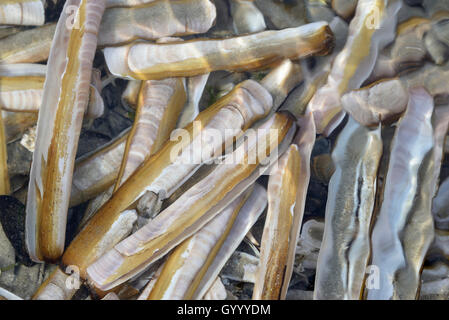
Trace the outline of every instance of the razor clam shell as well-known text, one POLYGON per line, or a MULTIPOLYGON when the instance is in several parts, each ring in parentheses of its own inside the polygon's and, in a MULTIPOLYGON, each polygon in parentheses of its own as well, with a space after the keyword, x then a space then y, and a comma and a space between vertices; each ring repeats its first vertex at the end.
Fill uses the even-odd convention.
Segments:
POLYGON ((423 88, 416 88, 410 90, 410 99, 406 112, 400 121, 393 139, 388 172, 386 177, 382 204, 372 232, 372 259, 371 264, 379 268, 379 288, 367 288, 367 299, 415 299, 418 292, 420 273, 425 254, 431 243, 434 235, 433 222, 431 211, 431 201, 434 195, 434 172, 436 166, 433 155, 435 144, 432 125, 433 99, 423 88))
POLYGON ((167 0, 163 1, 157 1, 136 7, 124 8, 126 7, 113 8, 106 10, 101 22, 98 38, 98 46, 109 46, 122 44, 139 39, 154 40, 165 37, 172 36, 181 36, 207 32, 212 26, 215 21, 216 15, 216 10, 214 4, 208 0, 190 0, 170 1, 167 0))
MULTIPOLYGON (((256 164, 242 166, 248 154, 246 149, 255 150, 258 139, 250 139, 249 144, 244 143, 232 153, 226 156, 224 163, 216 168, 211 174, 186 192, 174 203, 141 229, 121 242, 86 269, 91 281, 102 290, 114 287, 130 278, 144 269, 150 264, 163 256, 175 246, 198 230, 214 217, 239 195, 263 173, 262 169, 256 164), (170 228, 176 228, 164 237, 160 237, 170 228), (182 223, 182 229, 175 226, 182 223), (159 246, 154 243, 165 242, 159 246), (236 164, 230 165, 229 160, 236 164), (211 188, 212 184, 216 188, 211 188), (196 212, 200 216, 195 216, 196 212), (190 217, 194 221, 189 221, 190 217)), ((263 124, 259 129, 269 129, 276 128, 280 132, 277 139, 269 138, 270 151, 277 149, 280 137, 283 142, 288 141, 296 129, 287 117, 276 114, 263 124)), ((260 154, 258 149, 258 163, 264 159, 270 159, 269 155, 260 154)))
POLYGON ((7 160, 7 154, 5 134, 3 118, 2 119, 2 114, 0 111, 0 195, 8 195, 10 192, 10 182, 8 173, 7 160))
POLYGON ((233 20, 233 27, 235 34, 245 34, 259 32, 265 30, 266 26, 263 14, 259 10, 252 0, 230 0, 231 9, 231 13, 233 20))
MULTIPOLYGON (((43 90, 47 69, 47 65, 37 64, 25 63, 23 64, 0 64, 0 106, 2 110, 16 112, 38 112, 42 104, 43 90)), ((104 104, 101 95, 101 82, 99 69, 94 71, 92 75, 90 90, 89 104, 86 110, 86 117, 93 119, 100 117, 103 113, 104 109, 104 104)))
POLYGON ((8 0, 1 4, 0 5, 0 24, 11 25, 29 25, 34 26, 43 25, 45 21, 45 17, 44 4, 42 0, 8 0))
POLYGON ((24 112, 37 112, 41 104, 44 84, 47 69, 45 65, 35 64, 0 64, 0 106, 2 110, 24 112))
POLYGON ((404 112, 406 108, 408 100, 408 92, 399 79, 393 79, 377 82, 370 86, 357 90, 351 91, 344 95, 341 100, 342 108, 352 116, 352 118, 361 124, 368 127, 376 126, 381 123, 388 121, 404 112))
POLYGON ((117 179, 122 159, 125 149, 126 141, 130 130, 125 130, 114 140, 91 153, 85 155, 77 160, 73 175, 70 202, 70 207, 78 205, 95 197, 104 191, 114 183, 117 179))
POLYGON ((252 300, 268 299, 273 300, 281 299, 281 289, 284 279, 287 262, 287 253, 289 248, 290 238, 290 234, 293 222, 294 210, 298 185, 300 165, 300 160, 298 147, 294 143, 288 149, 280 158, 278 162, 277 167, 270 171, 267 190, 268 196, 268 208, 261 242, 260 255, 260 261, 255 281, 252 300))
POLYGON ((210 288, 209 289, 206 293, 203 298, 203 300, 225 300, 227 296, 227 292, 220 278, 221 277, 217 277, 210 288))
POLYGON ((317 271, 315 281, 314 299, 320 300, 324 299, 353 300, 360 299, 363 288, 364 276, 370 253, 369 235, 376 192, 377 174, 382 152, 381 126, 371 130, 361 125, 350 117, 345 127, 338 137, 337 143, 332 155, 336 169, 330 181, 326 210, 324 235, 317 263, 317 271))
POLYGON ((16 27, 8 26, 0 26, 0 39, 2 39, 9 36, 19 32, 22 31, 28 27, 14 26, 16 27))
POLYGON ((190 299, 205 272, 214 258, 219 248, 228 234, 236 218, 240 209, 248 197, 252 190, 247 190, 233 201, 224 209, 193 235, 184 241, 173 250, 165 263, 164 267, 147 300, 178 300, 182 299, 186 300, 190 299))
POLYGON ((138 6, 144 4, 150 3, 156 0, 106 0, 106 8, 117 7, 129 7, 138 6))
MULTIPOLYGON (((307 23, 306 13, 305 8, 303 1, 296 1, 290 4, 277 2, 278 1, 254 0, 256 7, 262 12, 266 19, 270 21, 277 29, 282 29, 296 27, 300 26, 307 23)), ((318 21, 323 19, 319 19, 318 21)))
POLYGON ((104 0, 97 1, 85 0, 70 0, 65 3, 63 11, 58 22, 50 53, 47 68, 53 71, 47 73, 44 89, 42 106, 39 112, 36 147, 33 157, 27 201, 26 244, 31 257, 34 261, 55 260, 61 256, 64 248, 66 223, 69 204, 73 170, 76 151, 84 113, 88 102, 92 65, 96 47, 98 29, 104 9, 105 4, 104 0), (78 19, 83 28, 77 29, 75 25, 70 31, 66 24, 69 18, 65 11, 68 6, 76 6, 78 19))
POLYGON ((217 277, 225 265, 242 241, 248 232, 256 222, 266 207, 267 203, 267 196, 265 188, 258 184, 255 184, 253 191, 243 206, 233 225, 231 230, 228 236, 218 252, 216 256, 206 272, 197 289, 193 296, 193 299, 199 299, 203 298, 213 284, 213 280, 217 277))
POLYGON ((350 90, 359 88, 369 76, 374 67, 377 58, 378 52, 381 49, 394 39, 396 23, 396 16, 402 4, 402 1, 392 0, 381 0, 377 1, 365 0, 359 0, 357 6, 356 13, 350 24, 348 38, 344 48, 337 56, 334 61, 326 84, 317 91, 309 103, 307 110, 313 112, 315 118, 317 133, 322 133, 328 135, 339 125, 344 116, 344 112, 341 109, 341 95, 350 90))
POLYGON ((52 23, 53 24, 47 24, 40 27, 22 31, 7 37, 0 40, 0 63, 5 63, 9 64, 16 63, 31 63, 40 62, 48 59, 53 38, 56 28, 56 24, 52 23))
POLYGON ((169 138, 171 132, 175 127, 177 119, 186 100, 186 96, 183 79, 169 78, 164 80, 146 81, 142 84, 137 111, 132 129, 128 137, 127 145, 122 163, 122 167, 115 188, 116 189, 132 174, 143 161, 151 155, 157 152, 169 138))
POLYGON ((104 53, 107 65, 112 74, 124 78, 145 80, 172 77, 182 77, 193 76, 219 70, 239 71, 259 69, 286 58, 295 59, 302 58, 314 54, 327 54, 332 47, 333 36, 326 22, 318 22, 299 27, 275 31, 266 31, 254 34, 219 40, 194 40, 183 42, 159 44, 145 43, 137 43, 119 47, 112 47, 104 49, 104 53))
POLYGON ((147 191, 153 191, 162 199, 169 196, 204 163, 212 160, 223 152, 223 147, 256 121, 268 114, 272 104, 272 96, 260 85, 256 81, 249 80, 242 83, 229 94, 201 113, 196 119, 196 130, 193 123, 187 127, 181 139, 176 135, 156 154, 145 161, 127 180, 116 192, 114 196, 101 207, 99 211, 78 235, 67 249, 63 257, 63 262, 68 265, 74 264, 80 267, 82 277, 84 277, 87 266, 99 258, 95 245, 102 239, 102 233, 106 233, 121 212, 137 202, 147 191), (213 139, 215 143, 210 143, 209 137, 215 137, 218 131, 221 139, 213 139), (96 230, 101 228, 102 232, 91 233, 92 228, 96 230), (83 248, 81 255, 78 245, 83 248))
POLYGON ((78 289, 68 287, 66 284, 68 279, 71 276, 64 273, 58 266, 55 269, 41 285, 32 298, 34 300, 70 300, 77 290, 78 289))
POLYGON ((177 128, 184 128, 196 118, 200 112, 199 103, 204 91, 207 81, 209 77, 210 73, 205 74, 187 78, 186 82, 187 100, 182 112, 178 120, 177 128))
POLYGON ((2 298, 8 300, 23 300, 22 298, 1 287, 0 288, 0 300, 2 300, 2 298))

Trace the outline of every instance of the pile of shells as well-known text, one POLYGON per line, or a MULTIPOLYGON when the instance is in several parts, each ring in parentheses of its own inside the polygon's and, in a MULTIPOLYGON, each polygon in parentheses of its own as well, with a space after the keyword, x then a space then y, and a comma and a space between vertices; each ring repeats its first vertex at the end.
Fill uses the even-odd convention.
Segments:
POLYGON ((70 0, 6 0, 0 7, 0 299, 113 299, 118 300, 209 299, 449 299, 449 147, 445 142, 449 127, 449 1, 421 0, 70 0))

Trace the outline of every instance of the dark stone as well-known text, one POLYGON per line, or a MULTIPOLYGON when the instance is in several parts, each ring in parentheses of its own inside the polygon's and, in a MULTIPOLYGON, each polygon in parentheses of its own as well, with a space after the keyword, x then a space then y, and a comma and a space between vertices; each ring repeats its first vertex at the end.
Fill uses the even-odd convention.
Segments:
POLYGON ((35 264, 29 257, 25 244, 25 206, 15 198, 10 196, 0 196, 0 222, 6 235, 14 248, 16 253, 16 257, 17 261, 26 266, 32 266, 35 264))

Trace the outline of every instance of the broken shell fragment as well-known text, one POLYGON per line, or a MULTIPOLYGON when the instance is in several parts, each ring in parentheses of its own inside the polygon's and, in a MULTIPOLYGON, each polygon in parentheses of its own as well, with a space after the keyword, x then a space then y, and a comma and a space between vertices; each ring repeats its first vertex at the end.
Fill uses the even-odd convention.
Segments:
POLYGON ((380 126, 371 130, 361 125, 350 117, 343 130, 338 137, 337 143, 332 155, 336 168, 329 184, 329 190, 326 208, 324 235, 317 263, 317 270, 315 282, 314 299, 342 299, 355 300, 360 299, 363 288, 364 275, 368 262, 370 250, 369 236, 377 183, 377 173, 382 153, 382 143, 380 126))
POLYGON ((69 275, 65 274, 58 266, 55 269, 42 284, 33 296, 32 299, 35 300, 70 300, 71 298, 77 290, 74 286, 68 286, 69 275))
POLYGON ((33 25, 35 26, 44 24, 45 20, 44 4, 42 0, 8 0, 1 4, 0 5, 0 24, 11 25, 33 25))
MULTIPOLYGON (((114 287, 140 272, 147 266, 160 258, 178 244, 197 231, 214 217, 260 176, 263 172, 260 167, 262 163, 270 159, 270 155, 277 150, 280 143, 288 141, 296 129, 293 123, 287 116, 280 114, 275 114, 256 130, 262 134, 257 134, 246 143, 242 143, 236 150, 225 157, 222 163, 205 178, 188 190, 169 207, 163 211, 159 215, 138 231, 118 244, 86 269, 90 280, 99 288, 103 290, 114 287), (277 134, 273 138, 272 130, 276 130, 277 134), (215 188, 209 187, 215 184, 215 188)), ((248 140, 242 137, 242 141, 248 140)))
POLYGON ((440 165, 435 163, 433 154, 435 146, 432 119, 434 105, 432 97, 422 88, 410 89, 410 99, 406 112, 400 121, 393 139, 388 171, 383 190, 383 199, 377 219, 374 226, 372 236, 372 259, 371 264, 379 267, 379 287, 373 288, 367 288, 367 299, 415 299, 418 293, 420 274, 425 255, 432 242, 434 233, 433 222, 431 211, 431 201, 435 192, 435 171, 440 165))
POLYGON ((327 23, 319 22, 299 27, 277 31, 266 31, 254 34, 225 39, 203 40, 192 40, 183 42, 165 43, 136 43, 120 47, 111 47, 104 50, 105 59, 111 73, 119 77, 144 80, 172 77, 184 77, 193 76, 219 70, 241 71, 248 70, 256 70, 277 62, 286 58, 297 59, 316 54, 327 54, 332 48, 333 35, 327 23))
POLYGON ((138 39, 153 40, 170 36, 181 36, 207 32, 212 26, 215 20, 216 14, 215 6, 208 0, 181 0, 179 1, 158 1, 152 2, 136 7, 119 7, 106 10, 101 22, 98 39, 98 46, 109 46, 127 43, 138 39))
POLYGON ((104 9, 104 0, 100 1, 84 0, 80 1, 70 0, 65 3, 64 8, 57 25, 48 62, 48 70, 44 88, 42 107, 39 112, 36 147, 33 157, 27 200, 27 216, 26 227, 27 247, 32 259, 36 261, 56 261, 62 254, 64 247, 67 212, 69 206, 70 192, 75 156, 84 113, 88 103, 92 64, 95 52, 98 28, 104 9), (71 29, 67 28, 66 22, 69 18, 66 12, 67 6, 76 6, 76 23, 71 29), (77 22, 84 28, 75 28, 77 22))
POLYGON ((47 24, 43 26, 19 32, 0 40, 0 63, 6 63, 10 64, 15 63, 31 63, 40 62, 48 59, 53 37, 56 29, 56 24, 52 23, 53 24, 47 24))

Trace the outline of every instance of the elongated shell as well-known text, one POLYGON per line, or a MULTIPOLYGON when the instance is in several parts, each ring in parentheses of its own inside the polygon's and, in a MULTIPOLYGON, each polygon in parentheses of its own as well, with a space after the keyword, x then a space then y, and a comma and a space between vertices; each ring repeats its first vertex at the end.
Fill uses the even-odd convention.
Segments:
POLYGON ((182 36, 192 34, 207 32, 212 26, 215 20, 216 14, 215 6, 208 0, 188 0, 172 1, 164 0, 150 3, 136 7, 126 8, 122 7, 118 8, 113 8, 106 10, 100 26, 98 42, 98 46, 108 46, 122 44, 138 39, 153 40, 170 36, 182 36))
POLYGON ((117 189, 135 170, 143 161, 151 155, 157 152, 169 138, 171 132, 175 127, 177 119, 186 100, 186 96, 183 79, 170 78, 163 80, 145 81, 142 85, 139 97, 138 107, 133 127, 129 135, 121 169, 115 189, 117 189))
POLYGON ((45 21, 45 17, 44 6, 42 0, 4 0, 0 5, 0 24, 13 25, 43 25, 45 21))
POLYGON ((228 235, 237 216, 240 210, 246 201, 252 190, 248 190, 238 197, 221 212, 191 237, 184 241, 174 249, 168 258, 157 281, 149 295, 148 300, 175 299, 182 299, 187 300, 192 298, 192 296, 218 251, 228 235))
POLYGON ((200 299, 204 297, 206 293, 213 284, 213 279, 219 275, 223 267, 237 248, 245 236, 260 216, 265 209, 267 204, 267 194, 265 188, 256 183, 250 196, 241 209, 230 231, 228 236, 217 253, 213 261, 208 268, 192 298, 195 299, 200 299))
POLYGON ((106 0, 106 6, 107 8, 114 7, 129 7, 136 6, 148 3, 155 1, 156 0, 106 0))
POLYGON ((260 176, 259 164, 266 159, 273 151, 277 150, 279 143, 287 137, 290 129, 294 129, 292 122, 286 115, 275 114, 257 130, 262 130, 262 134, 249 140, 248 144, 244 143, 225 158, 224 162, 206 177, 187 191, 175 202, 138 231, 118 244, 87 268, 88 277, 97 287, 106 289, 111 288, 125 281, 165 254, 175 246, 198 230, 219 213, 224 207, 238 196, 244 190, 239 190, 239 183, 243 183, 242 188, 246 189, 248 179, 253 182, 256 176, 260 176), (277 134, 273 135, 271 129, 276 130, 277 134), (256 147, 260 143, 264 144, 264 147, 256 147))
POLYGON ((96 47, 97 32, 104 9, 104 0, 97 1, 87 0, 71 0, 66 2, 64 7, 73 6, 77 8, 75 22, 71 29, 67 28, 68 17, 64 9, 58 23, 48 63, 48 71, 45 83, 42 107, 39 112, 36 147, 33 157, 27 202, 26 237, 27 248, 32 259, 36 261, 54 261, 60 257, 64 248, 66 221, 70 195, 75 156, 84 113, 88 102, 92 65, 96 47))
POLYGON ((102 241, 102 234, 106 234, 117 219, 122 211, 134 204, 148 191, 156 192, 161 199, 170 195, 181 184, 198 169, 202 163, 209 161, 222 154, 224 145, 231 142, 256 121, 268 114, 272 103, 272 97, 260 84, 250 80, 242 83, 226 96, 199 114, 194 123, 189 125, 178 135, 174 135, 161 149, 158 153, 144 161, 140 167, 128 178, 109 201, 102 206, 99 211, 73 241, 64 254, 63 261, 66 265, 74 264, 79 266, 82 277, 84 277, 87 266, 100 257, 104 252, 97 250, 97 243, 102 241), (92 233, 92 229, 103 231, 92 233), (214 138, 211 144, 210 137, 214 138))
POLYGON ((253 299, 279 299, 284 277, 285 267, 286 269, 290 233, 293 222, 294 210, 295 205, 298 179, 300 168, 300 161, 298 147, 293 144, 280 159, 276 169, 270 172, 270 176, 268 184, 268 208, 263 235, 261 241, 260 262, 253 293, 253 299))
POLYGON ((22 31, 0 40, 0 63, 31 63, 40 62, 48 59, 53 37, 56 29, 56 24, 52 23, 40 27, 22 31))
POLYGON ((0 195, 6 195, 10 193, 10 184, 8 172, 7 161, 7 156, 6 143, 4 125, 1 111, 0 113, 0 195))
POLYGON ((363 289, 363 282, 370 253, 370 229, 376 191, 377 179, 377 173, 382 153, 382 143, 380 125, 375 129, 371 130, 361 125, 350 117, 348 122, 338 138, 337 143, 332 155, 336 168, 329 185, 329 190, 326 208, 325 227, 324 236, 319 254, 315 284, 314 299, 342 299, 359 300, 363 289))
POLYGON ((194 40, 182 42, 162 44, 142 43, 137 43, 119 47, 106 48, 104 51, 106 62, 110 71, 115 75, 121 77, 144 80, 171 77, 182 77, 193 76, 219 70, 241 71, 259 69, 286 58, 293 59, 301 58, 315 54, 327 54, 332 47, 333 37, 327 23, 321 22, 305 25, 300 27, 275 31, 267 31, 249 35, 219 40, 194 40))
POLYGON ((424 89, 418 88, 410 91, 410 100, 405 114, 399 123, 393 140, 388 170, 383 195, 383 201, 372 234, 372 260, 371 264, 377 267, 379 279, 376 287, 368 288, 367 299, 415 299, 418 293, 419 276, 425 255, 432 241, 434 234, 433 222, 431 212, 431 203, 435 190, 433 186, 435 165, 432 153, 435 145, 431 118, 433 113, 433 99, 424 89))
POLYGON ((21 112, 37 112, 41 104, 46 72, 46 66, 38 64, 16 64, 12 65, 0 65, 0 106, 2 110, 21 112))
POLYGON ((341 111, 340 96, 349 90, 359 88, 368 77, 373 69, 379 50, 384 47, 387 43, 393 39, 396 22, 396 15, 402 5, 402 1, 392 0, 359 0, 357 6, 356 13, 349 27, 349 32, 348 39, 343 50, 339 53, 334 62, 326 84, 315 93, 308 106, 308 110, 313 112, 316 124, 317 132, 328 134, 336 128, 342 119, 344 114, 341 111))

